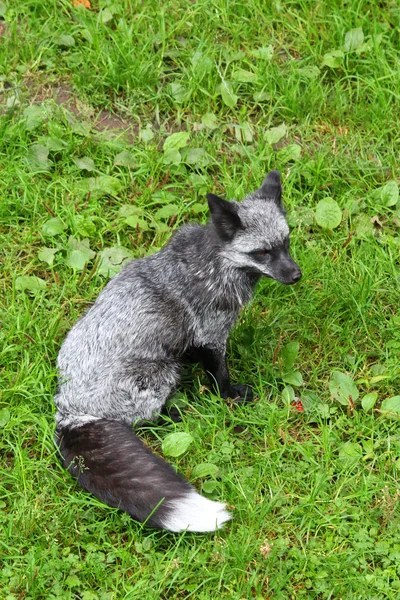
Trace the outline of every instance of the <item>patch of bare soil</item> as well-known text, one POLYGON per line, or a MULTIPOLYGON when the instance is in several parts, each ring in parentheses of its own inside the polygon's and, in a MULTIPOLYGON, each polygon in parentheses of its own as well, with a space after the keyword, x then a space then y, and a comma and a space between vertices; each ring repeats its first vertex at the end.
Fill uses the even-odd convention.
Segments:
POLYGON ((38 104, 49 99, 53 99, 55 103, 63 107, 78 119, 82 119, 91 122, 94 130, 100 132, 105 132, 111 135, 118 136, 123 135, 129 142, 133 142, 138 136, 138 125, 133 122, 107 110, 97 110, 76 96, 71 86, 65 83, 54 86, 47 85, 43 86, 38 86, 27 79, 26 83, 29 93, 31 103, 38 104))

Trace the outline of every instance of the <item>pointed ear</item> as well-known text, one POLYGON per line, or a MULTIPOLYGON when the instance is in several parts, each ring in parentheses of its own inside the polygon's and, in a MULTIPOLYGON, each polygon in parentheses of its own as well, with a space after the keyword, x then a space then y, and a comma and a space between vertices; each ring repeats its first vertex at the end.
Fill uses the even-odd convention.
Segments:
POLYGON ((258 191, 267 199, 273 199, 277 204, 281 204, 282 189, 280 172, 276 170, 269 172, 258 191))
POLYGON ((225 241, 231 240, 237 231, 242 228, 242 224, 238 215, 238 206, 236 203, 227 201, 213 194, 207 194, 207 198, 212 221, 221 239, 225 241))

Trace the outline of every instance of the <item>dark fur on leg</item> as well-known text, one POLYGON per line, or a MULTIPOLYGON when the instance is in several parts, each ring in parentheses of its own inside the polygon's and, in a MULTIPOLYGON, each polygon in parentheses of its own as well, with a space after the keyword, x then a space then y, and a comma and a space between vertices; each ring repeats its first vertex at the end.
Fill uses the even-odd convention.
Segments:
POLYGON ((244 384, 231 385, 230 381, 230 377, 226 359, 225 352, 219 348, 205 347, 191 347, 187 353, 187 358, 193 362, 201 362, 208 375, 211 384, 214 390, 221 395, 222 398, 230 398, 238 403, 247 402, 252 402, 254 395, 251 386, 244 384))

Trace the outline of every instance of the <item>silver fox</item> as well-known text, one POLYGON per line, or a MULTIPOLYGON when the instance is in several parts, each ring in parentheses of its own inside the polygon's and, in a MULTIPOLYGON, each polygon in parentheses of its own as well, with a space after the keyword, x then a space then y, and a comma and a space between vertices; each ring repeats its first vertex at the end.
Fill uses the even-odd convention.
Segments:
POLYGON ((226 341, 241 309, 251 299, 258 278, 267 276, 285 284, 293 284, 301 278, 301 271, 289 254, 289 230, 281 203, 281 179, 278 171, 271 171, 260 188, 240 202, 227 201, 212 194, 207 195, 212 220, 208 225, 191 224, 181 227, 162 250, 150 256, 132 261, 108 283, 93 305, 67 335, 58 356, 59 384, 55 397, 56 413, 56 439, 64 465, 85 489, 107 504, 127 512, 135 519, 151 526, 176 532, 184 530, 202 532, 216 530, 231 518, 224 504, 204 498, 166 462, 152 453, 132 430, 132 424, 158 416, 179 381, 181 364, 185 357, 201 362, 220 396, 245 401, 251 400, 253 396, 250 385, 231 385, 226 360, 226 341))

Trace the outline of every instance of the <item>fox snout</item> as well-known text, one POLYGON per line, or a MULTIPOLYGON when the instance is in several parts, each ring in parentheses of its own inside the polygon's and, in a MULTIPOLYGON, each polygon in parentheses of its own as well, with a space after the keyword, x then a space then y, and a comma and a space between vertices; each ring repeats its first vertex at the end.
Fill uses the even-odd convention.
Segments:
POLYGON ((291 281, 288 281, 289 284, 293 284, 298 282, 301 278, 302 277, 302 273, 298 265, 296 265, 291 274, 291 281))
POLYGON ((299 267, 295 261, 289 257, 283 261, 281 261, 278 267, 273 274, 273 278, 280 282, 284 284, 291 285, 296 283, 302 278, 302 273, 299 267))

